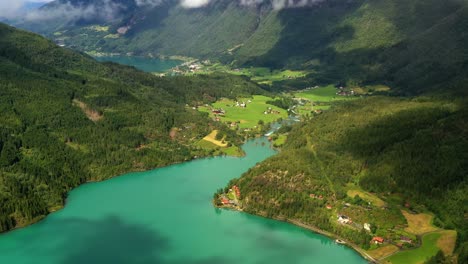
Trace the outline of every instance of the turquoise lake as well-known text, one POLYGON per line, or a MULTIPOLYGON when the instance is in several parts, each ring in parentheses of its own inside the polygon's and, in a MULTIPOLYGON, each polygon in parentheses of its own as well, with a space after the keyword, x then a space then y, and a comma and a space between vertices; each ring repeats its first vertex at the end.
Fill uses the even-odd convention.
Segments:
POLYGON ((109 61, 114 62, 125 65, 130 65, 136 67, 136 68, 146 72, 164 72, 182 63, 182 61, 176 60, 163 60, 155 58, 138 57, 128 56, 104 56, 94 58, 99 61, 109 61))
POLYGON ((166 263, 173 264, 208 263, 246 264, 253 263, 342 263, 359 264, 367 262, 351 249, 335 244, 332 240, 304 229, 285 223, 250 215, 245 213, 214 208, 211 201, 214 192, 227 184, 229 180, 239 176, 257 163, 274 154, 265 138, 247 142, 244 146, 247 156, 242 158, 226 157, 217 157, 197 160, 141 173, 131 173, 99 183, 90 183, 77 188, 70 193, 65 208, 50 215, 42 221, 31 226, 0 235, 0 263, 68 264, 79 263, 166 263))

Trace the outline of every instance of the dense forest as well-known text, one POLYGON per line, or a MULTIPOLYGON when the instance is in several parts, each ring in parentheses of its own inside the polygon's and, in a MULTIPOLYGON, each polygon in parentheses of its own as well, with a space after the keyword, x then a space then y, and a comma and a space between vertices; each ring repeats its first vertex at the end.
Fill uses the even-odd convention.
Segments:
POLYGON ((348 211, 342 203, 362 204, 360 198, 347 197, 347 189, 360 188, 377 195, 388 204, 383 210, 375 205, 362 207, 367 219, 377 227, 373 232, 385 234, 387 230, 406 223, 398 209, 408 203, 414 206, 413 210, 430 210, 437 215, 435 222, 439 227, 457 230, 460 260, 466 259, 468 248, 468 228, 466 219, 468 184, 467 128, 468 110, 466 98, 454 100, 439 95, 411 98, 385 97, 370 97, 365 99, 340 103, 324 114, 313 116, 292 129, 282 150, 278 155, 263 162, 238 179, 232 181, 229 186, 236 184, 241 189, 243 208, 246 212, 284 219, 297 220, 343 236, 367 249, 370 236, 365 232, 343 227, 336 224, 336 216, 324 207, 328 204, 337 208, 339 213, 348 211), (310 194, 319 195, 324 199, 311 199, 310 194))
MULTIPOLYGON (((207 115, 194 111, 190 106, 214 101, 221 97, 245 96, 255 93, 264 93, 259 87, 244 78, 221 74, 210 76, 180 77, 167 79, 138 71, 133 68, 110 63, 102 64, 85 55, 61 48, 45 38, 0 24, 0 232, 35 221, 63 205, 67 192, 78 185, 87 181, 102 180, 128 171, 143 170, 191 159, 196 156, 204 156, 210 153, 192 144, 206 135, 213 129, 228 130, 222 124, 211 122, 207 115)), ((239 145, 242 140, 236 134, 228 133, 228 141, 239 145)))

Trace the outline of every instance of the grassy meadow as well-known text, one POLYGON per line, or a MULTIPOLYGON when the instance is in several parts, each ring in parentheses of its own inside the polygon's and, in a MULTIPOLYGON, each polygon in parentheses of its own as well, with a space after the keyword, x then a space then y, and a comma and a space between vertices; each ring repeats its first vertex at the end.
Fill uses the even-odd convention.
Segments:
POLYGON ((234 122, 238 122, 239 127, 244 129, 249 128, 251 129, 256 127, 261 120, 265 123, 273 122, 281 118, 287 118, 288 116, 287 111, 278 107, 268 104, 267 101, 274 99, 266 96, 256 95, 251 98, 241 98, 237 101, 241 103, 245 102, 247 106, 245 108, 236 106, 236 100, 222 99, 214 103, 210 106, 205 106, 199 107, 199 111, 206 112, 213 118, 216 116, 212 113, 212 109, 222 109, 226 112, 224 116, 218 115, 220 122, 226 122, 230 123, 234 122), (273 113, 265 114, 264 112, 268 110, 270 107, 273 113))

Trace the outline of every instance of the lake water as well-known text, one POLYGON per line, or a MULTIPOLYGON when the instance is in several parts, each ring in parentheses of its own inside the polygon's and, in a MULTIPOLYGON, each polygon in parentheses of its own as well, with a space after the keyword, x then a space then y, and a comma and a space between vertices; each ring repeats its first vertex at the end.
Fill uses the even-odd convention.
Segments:
POLYGON ((356 264, 367 263, 357 253, 346 247, 337 245, 330 239, 290 224, 254 216, 239 212, 214 208, 211 201, 214 192, 227 184, 229 180, 239 176, 257 163, 274 154, 265 139, 258 139, 244 144, 247 156, 242 158, 226 157, 218 157, 197 160, 141 173, 132 173, 103 182, 83 185, 70 193, 65 209, 52 214, 37 224, 0 235, 0 263, 68 264, 79 263, 135 263, 139 264, 154 263, 186 264, 195 263, 243 264, 256 263, 280 264, 289 263, 345 263, 356 264))
POLYGON ((114 62, 125 65, 130 65, 135 67, 143 71, 148 72, 164 72, 178 65, 182 64, 182 61, 176 60, 163 60, 155 58, 138 57, 126 56, 104 56, 94 58, 99 61, 109 61, 114 62))

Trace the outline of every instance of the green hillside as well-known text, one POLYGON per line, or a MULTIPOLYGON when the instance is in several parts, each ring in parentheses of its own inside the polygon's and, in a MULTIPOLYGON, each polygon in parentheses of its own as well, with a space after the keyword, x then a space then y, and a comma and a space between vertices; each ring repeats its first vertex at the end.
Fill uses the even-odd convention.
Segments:
POLYGON ((370 234, 359 230, 366 221, 376 227, 374 234, 390 239, 399 239, 399 235, 405 234, 405 221, 400 211, 409 205, 414 212, 432 211, 436 214, 435 225, 447 229, 456 229, 458 233, 458 244, 462 255, 466 256, 468 229, 466 220, 468 181, 467 131, 468 110, 466 99, 450 100, 436 97, 402 98, 371 97, 366 99, 342 102, 336 107, 293 128, 281 152, 252 169, 240 178, 231 182, 229 186, 238 185, 242 193, 242 209, 250 213, 298 221, 335 233, 365 248, 369 248, 370 234), (347 215, 358 225, 349 227, 337 224, 337 217, 340 213, 347 215), (367 195, 357 190, 366 190, 367 195), (324 206, 331 205, 331 210, 324 206))
MULTIPOLYGON (((45 38, 0 24, 0 232, 31 223, 62 206, 67 192, 78 185, 88 181, 101 180, 126 172, 144 170, 190 159, 196 156, 210 155, 212 151, 201 148, 195 144, 214 129, 228 131, 228 127, 209 121, 208 116, 185 106, 214 102, 221 97, 247 96, 264 92, 259 87, 241 77, 222 75, 167 78, 161 78, 138 71, 131 67, 99 63, 89 57, 57 46, 45 38)), ((242 140, 231 132, 225 140, 238 146, 242 140)))

